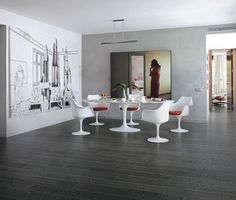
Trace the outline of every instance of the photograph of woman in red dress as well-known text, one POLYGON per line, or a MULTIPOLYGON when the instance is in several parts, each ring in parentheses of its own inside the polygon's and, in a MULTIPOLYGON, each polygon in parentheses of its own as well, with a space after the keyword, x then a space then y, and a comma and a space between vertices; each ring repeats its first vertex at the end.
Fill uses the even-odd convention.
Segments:
POLYGON ((150 74, 149 74, 151 77, 151 97, 158 98, 159 94, 160 82, 160 75, 161 67, 156 59, 154 59, 151 61, 150 74))

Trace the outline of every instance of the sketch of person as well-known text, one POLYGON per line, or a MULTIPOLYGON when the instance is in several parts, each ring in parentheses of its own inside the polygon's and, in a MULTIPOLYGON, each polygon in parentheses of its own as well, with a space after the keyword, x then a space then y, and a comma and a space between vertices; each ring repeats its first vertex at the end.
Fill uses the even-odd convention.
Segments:
POLYGON ((25 78, 25 73, 22 65, 19 65, 18 68, 17 72, 15 74, 14 81, 14 85, 15 101, 15 107, 17 111, 19 111, 20 105, 21 101, 22 103, 23 97, 23 87, 24 81, 26 77, 25 78))
POLYGON ((157 98, 159 95, 160 81, 160 77, 161 67, 156 59, 154 59, 151 61, 150 74, 149 74, 151 77, 151 97, 157 98))
POLYGON ((71 90, 72 84, 72 77, 71 70, 69 66, 68 56, 68 52, 66 48, 64 58, 64 85, 66 89, 71 90))
POLYGON ((60 73, 59 58, 57 43, 57 39, 56 41, 53 45, 53 54, 52 69, 52 87, 59 87, 60 85, 60 73))
POLYGON ((32 101, 32 102, 37 103, 39 103, 41 101, 40 97, 41 99, 40 94, 41 96, 40 92, 40 88, 38 87, 34 87, 32 91, 32 99, 31 97, 32 101))
POLYGON ((68 53, 67 49, 65 49, 64 60, 64 82, 63 99, 63 100, 64 107, 69 100, 68 98, 71 96, 72 84, 72 76, 70 66, 69 67, 68 53))
POLYGON ((66 81, 66 86, 65 84, 66 88, 68 88, 70 90, 72 86, 72 84, 71 71, 69 67, 66 71, 65 77, 66 81))

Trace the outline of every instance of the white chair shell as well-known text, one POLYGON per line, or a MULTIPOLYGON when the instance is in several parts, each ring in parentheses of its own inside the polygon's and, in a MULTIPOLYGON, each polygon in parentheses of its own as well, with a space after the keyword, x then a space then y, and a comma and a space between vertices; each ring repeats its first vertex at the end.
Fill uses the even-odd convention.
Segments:
POLYGON ((171 132, 182 133, 188 132, 188 130, 184 129, 181 128, 181 121, 182 117, 190 115, 189 114, 189 107, 193 105, 193 101, 192 97, 188 97, 182 96, 175 104, 174 102, 170 108, 170 112, 168 113, 172 116, 173 116, 177 117, 178 122, 178 126, 177 129, 172 129, 170 130, 171 132))
POLYGON ((169 119, 169 109, 173 101, 165 101, 158 109, 154 110, 143 110, 142 115, 142 120, 145 121, 152 123, 154 123, 156 126, 157 133, 156 137, 152 137, 147 139, 147 141, 154 143, 164 143, 169 141, 169 140, 165 138, 161 138, 159 134, 159 129, 161 124, 166 123, 169 119))
POLYGON ((70 102, 72 111, 72 114, 73 118, 78 119, 79 119, 80 123, 80 130, 76 132, 73 132, 72 135, 88 135, 91 133, 89 132, 83 131, 83 126, 82 128, 83 122, 83 120, 86 118, 94 116, 94 114, 93 110, 89 107, 84 107, 76 102, 74 99, 70 98, 70 102))
POLYGON ((105 124, 98 121, 98 116, 100 112, 104 112, 109 110, 109 108, 110 104, 108 102, 104 101, 99 101, 101 100, 101 96, 97 94, 93 95, 88 95, 87 98, 89 106, 93 109, 95 113, 95 117, 96 121, 92 123, 90 123, 90 125, 95 126, 96 126, 104 125, 105 124))

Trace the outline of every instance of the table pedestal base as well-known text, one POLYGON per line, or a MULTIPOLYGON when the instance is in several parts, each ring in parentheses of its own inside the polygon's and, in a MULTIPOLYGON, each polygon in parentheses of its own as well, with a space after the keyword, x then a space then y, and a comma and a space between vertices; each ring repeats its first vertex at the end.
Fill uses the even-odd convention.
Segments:
POLYGON ((91 123, 88 125, 96 126, 100 126, 104 125, 104 123, 98 122, 93 122, 95 123, 91 123))
POLYGON ((179 133, 185 133, 190 132, 188 130, 180 128, 176 128, 178 129, 173 129, 169 130, 172 132, 179 133))
POLYGON ((128 126, 123 126, 123 125, 119 127, 111 128, 108 130, 112 131, 119 132, 138 132, 141 130, 137 128, 132 128, 128 126))
POLYGON ((82 136, 92 134, 89 132, 83 131, 79 131, 77 132, 73 132, 72 135, 82 136))
POLYGON ((155 137, 151 137, 153 138, 148 138, 147 141, 153 143, 165 143, 169 141, 169 140, 165 138, 155 137))

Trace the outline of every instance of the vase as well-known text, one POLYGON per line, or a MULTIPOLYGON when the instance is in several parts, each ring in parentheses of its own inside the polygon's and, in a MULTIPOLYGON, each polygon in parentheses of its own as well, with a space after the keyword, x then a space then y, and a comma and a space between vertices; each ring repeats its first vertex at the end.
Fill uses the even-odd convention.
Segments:
POLYGON ((126 100, 124 101, 128 101, 128 88, 123 88, 123 98, 126 100))

